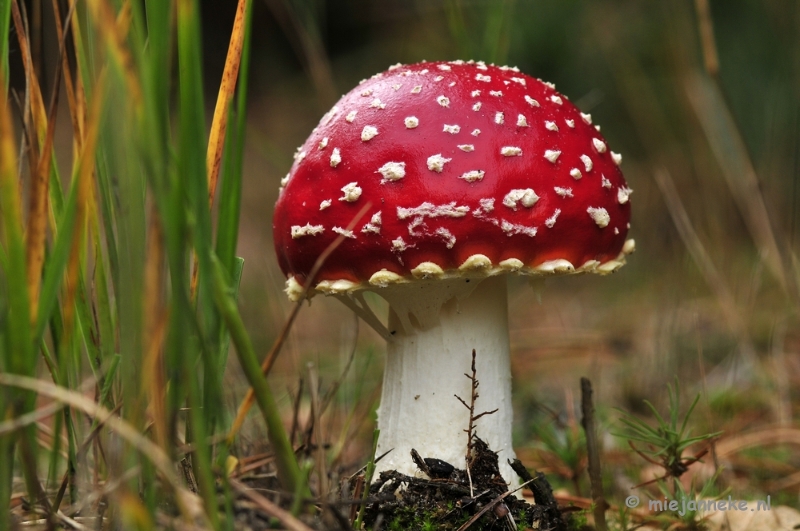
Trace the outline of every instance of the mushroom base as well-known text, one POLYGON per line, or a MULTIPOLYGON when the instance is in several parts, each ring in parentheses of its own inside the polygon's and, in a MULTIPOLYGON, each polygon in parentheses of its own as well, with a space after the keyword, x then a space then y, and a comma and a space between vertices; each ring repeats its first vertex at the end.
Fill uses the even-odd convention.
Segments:
MULTIPOLYGON (((459 468, 466 468, 467 433, 470 412, 454 395, 460 397, 469 405, 471 393, 470 381, 465 374, 470 373, 472 350, 476 350, 476 375, 479 382, 479 397, 475 404, 475 414, 497 409, 495 413, 483 416, 475 422, 475 431, 499 456, 501 474, 509 485, 519 485, 519 478, 506 462, 515 458, 511 437, 513 414, 512 410, 506 278, 500 276, 483 279, 466 294, 465 286, 455 287, 452 296, 443 300, 439 311, 432 317, 428 311, 399 318, 395 308, 414 308, 415 302, 397 300, 403 295, 396 292, 386 297, 390 303, 389 330, 394 336, 388 345, 382 395, 378 416, 379 437, 377 455, 393 450, 377 464, 377 471, 396 470, 410 476, 419 473, 410 456, 412 447, 422 456, 441 459, 459 468), (409 320, 413 326, 408 330, 409 320)), ((406 297, 424 297, 424 291, 410 290, 406 297)))

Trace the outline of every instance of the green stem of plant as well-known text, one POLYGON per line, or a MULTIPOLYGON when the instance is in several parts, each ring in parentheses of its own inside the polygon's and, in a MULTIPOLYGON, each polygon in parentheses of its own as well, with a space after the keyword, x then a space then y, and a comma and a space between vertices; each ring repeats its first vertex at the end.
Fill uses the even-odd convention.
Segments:
POLYGON ((300 492, 305 496, 311 495, 305 482, 282 422, 274 397, 264 376, 250 340, 235 303, 229 292, 229 287, 223 266, 216 257, 212 255, 211 260, 213 267, 214 300, 233 340, 241 367, 252 388, 268 429, 268 438, 275 454, 278 477, 284 489, 289 492, 300 492))
POLYGON ((366 502, 369 494, 369 490, 373 477, 376 466, 375 462, 375 458, 380 431, 379 429, 375 429, 373 433, 373 438, 372 457, 366 466, 364 490, 362 494, 362 502, 355 522, 354 523, 354 529, 358 530, 361 529, 364 514, 366 506, 366 502))

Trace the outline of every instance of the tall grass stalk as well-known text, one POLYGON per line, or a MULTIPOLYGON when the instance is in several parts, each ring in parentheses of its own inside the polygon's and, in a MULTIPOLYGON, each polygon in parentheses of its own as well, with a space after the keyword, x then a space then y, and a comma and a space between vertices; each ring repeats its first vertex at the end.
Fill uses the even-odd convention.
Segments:
MULTIPOLYGON (((209 443, 229 429, 230 420, 223 409, 222 382, 230 336, 250 372, 278 459, 279 476, 287 492, 308 492, 234 301, 243 262, 235 254, 239 223, 252 1, 240 0, 211 130, 206 132, 201 29, 198 0, 119 2, 92 0, 71 5, 66 14, 53 2, 54 32, 70 51, 56 60, 64 79, 65 99, 51 93, 47 110, 37 77, 22 12, 12 0, 0 0, 0 235, 0 427, 0 505, 8 508, 16 471, 23 472, 32 503, 51 515, 85 496, 101 482, 110 485, 108 516, 119 525, 152 526, 165 499, 189 518, 188 491, 175 477, 173 464, 183 444, 191 443, 190 465, 202 499, 203 517, 215 529, 232 522, 230 503, 218 508, 214 454, 224 458, 229 450, 209 443), (13 117, 7 94, 12 20, 20 45, 28 95, 19 116, 13 117), (68 105, 74 157, 68 180, 62 181, 53 139, 58 106, 68 105), (37 445, 38 422, 54 414, 55 441, 66 435, 66 462, 58 442, 45 449, 37 445), (19 166, 14 122, 28 125, 20 140, 30 157, 19 166), (39 358, 45 362, 52 383, 36 379, 39 358), (86 378, 94 389, 94 401, 84 398, 86 378), (40 473, 56 491, 43 491, 40 473), (221 182, 219 200, 214 202, 218 178, 221 182)), ((11 524, 1 517, 0 531, 11 524)))

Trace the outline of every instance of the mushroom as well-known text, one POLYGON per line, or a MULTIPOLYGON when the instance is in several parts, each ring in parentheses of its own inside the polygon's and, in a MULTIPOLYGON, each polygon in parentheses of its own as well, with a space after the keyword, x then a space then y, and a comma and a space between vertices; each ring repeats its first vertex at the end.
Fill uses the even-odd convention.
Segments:
POLYGON ((387 358, 378 417, 378 453, 394 450, 378 463, 378 469, 415 473, 410 449, 464 468, 469 412, 453 395, 468 399, 471 351, 477 351, 477 376, 481 386, 477 410, 499 410, 476 421, 476 431, 500 457, 502 476, 511 483, 518 479, 506 462, 513 458, 511 389, 506 274, 544 276, 585 273, 607 274, 618 270, 635 247, 633 240, 626 240, 630 216, 630 192, 619 168, 621 156, 609 150, 597 127, 552 85, 521 73, 517 69, 474 62, 453 61, 396 66, 367 80, 344 96, 325 116, 299 151, 278 197, 273 225, 275 247, 290 298, 297 301, 315 260, 339 234, 345 240, 329 257, 306 293, 335 295, 357 312, 387 339, 387 358), (367 289, 389 301, 388 327, 383 326, 362 296, 367 289), (353 230, 345 228, 368 201, 373 207, 353 230))

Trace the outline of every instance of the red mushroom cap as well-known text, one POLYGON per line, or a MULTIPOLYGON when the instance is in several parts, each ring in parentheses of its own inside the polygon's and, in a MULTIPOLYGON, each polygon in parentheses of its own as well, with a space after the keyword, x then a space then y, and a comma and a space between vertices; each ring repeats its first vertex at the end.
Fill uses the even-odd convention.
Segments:
POLYGON ((283 183, 274 214, 273 231, 280 267, 291 281, 302 284, 317 258, 340 233, 347 237, 325 263, 316 280, 329 287, 337 282, 348 289, 394 280, 447 274, 468 268, 490 274, 503 270, 534 274, 581 271, 610 272, 624 264, 623 255, 632 250, 632 242, 626 244, 630 215, 629 190, 619 168, 621 157, 608 149, 598 127, 550 84, 521 73, 515 68, 489 66, 482 63, 455 61, 393 67, 365 81, 346 95, 326 114, 296 155, 293 166, 283 183), (368 200, 373 207, 351 232, 344 229, 368 200))

